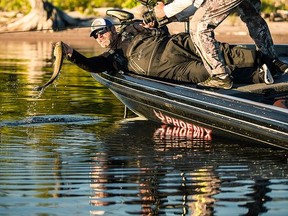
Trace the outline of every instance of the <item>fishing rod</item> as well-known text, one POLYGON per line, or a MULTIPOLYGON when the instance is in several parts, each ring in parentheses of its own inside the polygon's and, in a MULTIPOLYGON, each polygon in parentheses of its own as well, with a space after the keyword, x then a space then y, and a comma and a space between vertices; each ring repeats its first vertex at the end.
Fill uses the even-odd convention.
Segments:
MULTIPOLYGON (((70 26, 72 27, 58 28, 50 28, 42 29, 28 30, 24 30, 10 31, 6 31, 0 32, 0 34, 4 34, 21 33, 38 32, 47 31, 52 31, 57 32, 71 29, 75 29, 79 28, 78 29, 86 28, 90 28, 93 26, 70 26)), ((123 24, 118 24, 116 23, 112 25, 118 26, 116 25, 121 25, 123 24)), ((103 25, 98 25, 96 26, 101 26, 106 27, 103 25)), ((93 27, 95 27, 94 25, 93 27)))
POLYGON ((89 28, 89 26, 75 26, 75 27, 59 28, 54 29, 54 28, 39 29, 31 30, 22 30, 12 31, 8 31, 0 32, 0 34, 4 34, 17 33, 21 33, 34 32, 49 31, 53 30, 54 31, 61 31, 70 29, 79 28, 89 28))

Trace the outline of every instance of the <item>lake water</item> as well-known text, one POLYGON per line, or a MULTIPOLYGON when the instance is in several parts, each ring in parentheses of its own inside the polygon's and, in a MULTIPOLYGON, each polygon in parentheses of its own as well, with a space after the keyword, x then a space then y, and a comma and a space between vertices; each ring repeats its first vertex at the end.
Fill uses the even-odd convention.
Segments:
MULTIPOLYGON (((36 86, 46 82, 52 74, 51 59, 51 42, 4 41, 0 45, 0 198, 0 215, 10 216, 23 215, 158 215, 288 215, 288 175, 287 152, 260 146, 251 146, 239 141, 214 138, 210 141, 198 139, 191 140, 186 137, 174 136, 168 133, 169 128, 138 118, 129 113, 129 118, 123 119, 124 107, 109 90, 99 84, 88 74, 65 60, 61 75, 54 85, 49 86, 42 95, 32 90, 36 86)), ((76 49, 88 56, 94 55, 100 50, 80 46, 76 49)))

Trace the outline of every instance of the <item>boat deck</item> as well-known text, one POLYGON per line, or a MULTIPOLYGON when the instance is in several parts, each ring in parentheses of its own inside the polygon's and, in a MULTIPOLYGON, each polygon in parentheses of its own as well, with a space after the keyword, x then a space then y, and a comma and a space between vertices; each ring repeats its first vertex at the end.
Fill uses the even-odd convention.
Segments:
POLYGON ((273 84, 269 85, 267 85, 263 83, 248 85, 235 85, 234 89, 235 89, 242 92, 262 93, 265 91, 275 91, 279 92, 283 91, 288 91, 288 74, 287 76, 283 76, 276 79, 275 79, 273 84))

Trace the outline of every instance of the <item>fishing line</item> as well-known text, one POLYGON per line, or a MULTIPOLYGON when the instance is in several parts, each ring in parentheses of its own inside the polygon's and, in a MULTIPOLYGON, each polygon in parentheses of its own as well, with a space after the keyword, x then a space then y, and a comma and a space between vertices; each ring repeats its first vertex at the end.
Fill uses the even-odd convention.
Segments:
MULTIPOLYGON (((51 31, 58 32, 71 29, 80 29, 84 28, 99 27, 106 27, 106 25, 98 25, 96 26, 77 26, 73 27, 59 28, 52 29, 54 28, 52 28, 31 30, 24 30, 12 31, 8 31, 0 32, 0 34, 4 34, 19 33, 25 33, 34 32, 51 31)), ((115 26, 122 25, 120 24, 112 24, 115 26)))
POLYGON ((89 26, 75 26, 77 27, 61 28, 55 28, 57 29, 50 28, 44 29, 28 30, 22 30, 12 31, 8 31, 0 32, 0 34, 4 34, 17 33, 21 33, 36 32, 47 31, 51 31, 51 30, 55 32, 60 31, 71 29, 80 28, 89 28, 89 26))

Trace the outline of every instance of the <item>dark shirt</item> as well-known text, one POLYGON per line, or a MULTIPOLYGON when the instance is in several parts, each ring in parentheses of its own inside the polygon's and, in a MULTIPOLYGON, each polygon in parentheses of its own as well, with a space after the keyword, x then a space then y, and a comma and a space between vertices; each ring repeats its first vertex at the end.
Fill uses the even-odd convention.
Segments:
MULTIPOLYGON (((87 71, 95 73, 99 73, 105 71, 129 70, 128 67, 127 53, 129 48, 131 48, 131 45, 137 35, 152 35, 154 30, 148 29, 136 23, 128 26, 118 34, 116 40, 109 50, 105 52, 100 55, 89 58, 84 56, 75 50, 73 50, 73 53, 69 60, 83 69, 87 71)), ((158 29, 154 31, 159 31, 158 29)))

